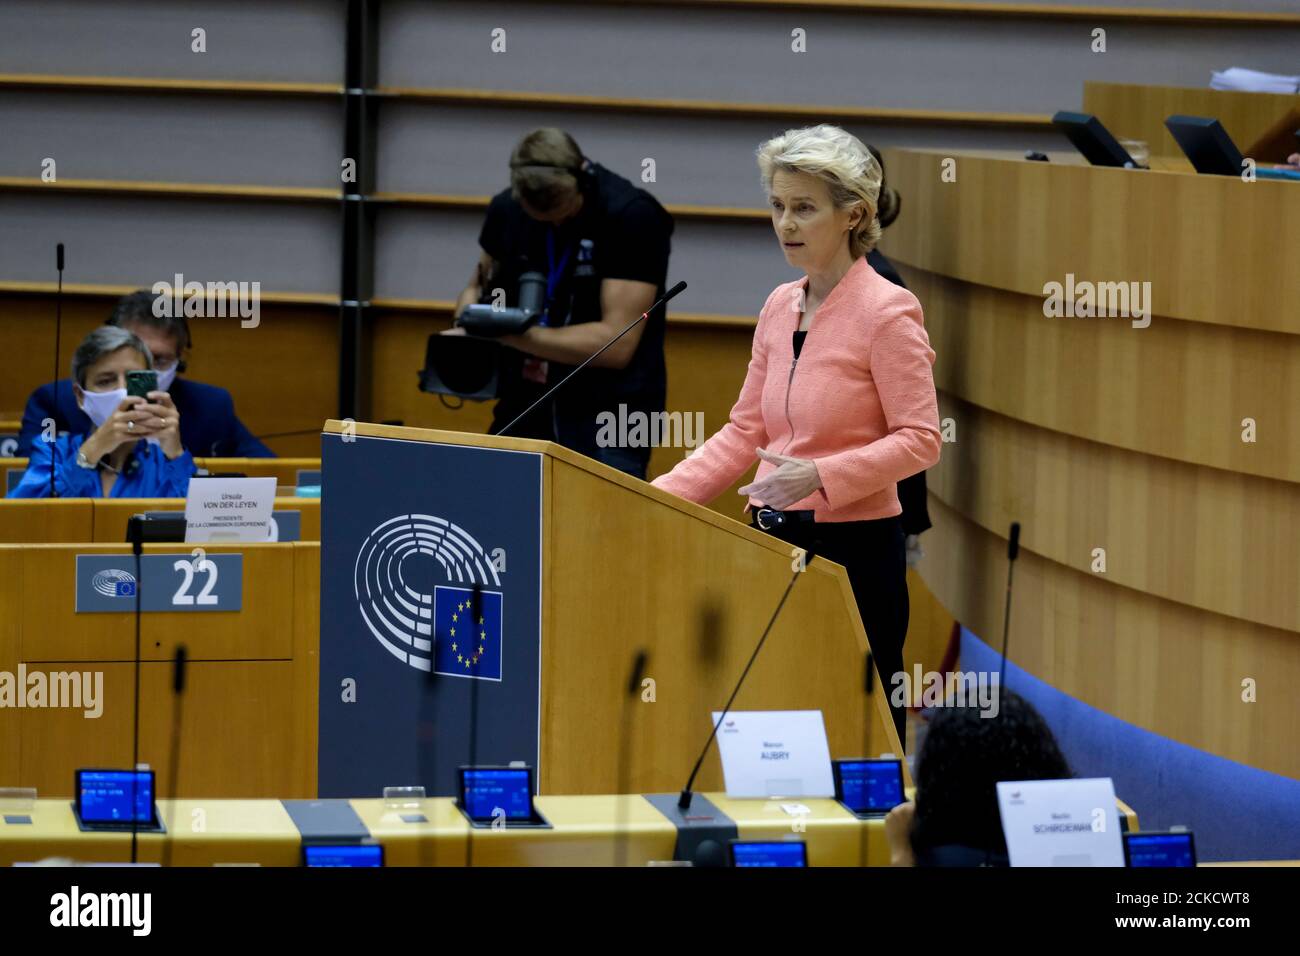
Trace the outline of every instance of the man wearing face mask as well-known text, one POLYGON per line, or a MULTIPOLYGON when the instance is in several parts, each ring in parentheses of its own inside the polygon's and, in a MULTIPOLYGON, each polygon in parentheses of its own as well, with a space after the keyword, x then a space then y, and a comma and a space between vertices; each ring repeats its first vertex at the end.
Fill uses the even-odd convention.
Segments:
MULTIPOLYGON (((274 457, 273 452, 249 432, 236 415, 231 394, 222 388, 177 376, 185 368, 185 355, 192 344, 187 321, 183 316, 156 316, 153 311, 156 295, 142 290, 121 298, 106 323, 132 332, 142 341, 152 355, 160 389, 168 393, 182 420, 181 440, 184 447, 198 457, 274 457)), ((41 443, 45 420, 53 419, 58 433, 88 433, 92 423, 76 402, 71 381, 63 380, 38 387, 28 399, 15 455, 30 456, 34 445, 41 443)))
POLYGON ((38 441, 33 445, 27 470, 9 497, 30 498, 50 496, 87 498, 184 497, 196 469, 191 455, 183 447, 180 435, 181 417, 167 392, 153 389, 145 397, 127 395, 127 372, 153 369, 153 358, 142 341, 132 333, 111 325, 94 329, 77 347, 72 361, 72 391, 77 404, 92 427, 86 432, 59 436, 56 442, 38 441))

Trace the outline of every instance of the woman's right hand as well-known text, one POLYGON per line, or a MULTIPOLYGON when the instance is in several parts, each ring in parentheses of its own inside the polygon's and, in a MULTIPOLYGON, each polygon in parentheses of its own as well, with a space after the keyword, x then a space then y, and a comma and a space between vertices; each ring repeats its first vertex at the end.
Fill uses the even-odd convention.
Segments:
POLYGON ((146 404, 146 400, 139 396, 127 396, 107 420, 82 443, 81 450, 87 460, 93 463, 116 450, 124 444, 135 442, 154 433, 158 430, 153 424, 158 418, 150 412, 137 410, 137 406, 146 404))
POLYGON ((914 865, 913 855, 910 840, 910 835, 915 816, 915 801, 907 801, 894 807, 885 818, 884 827, 890 855, 890 865, 909 867, 914 865))

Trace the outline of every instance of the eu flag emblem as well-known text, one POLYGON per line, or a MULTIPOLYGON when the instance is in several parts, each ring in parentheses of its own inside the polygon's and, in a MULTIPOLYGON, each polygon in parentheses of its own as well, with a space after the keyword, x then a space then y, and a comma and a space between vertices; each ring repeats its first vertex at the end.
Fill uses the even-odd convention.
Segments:
POLYGON ((114 584, 115 592, 115 596, 124 597, 134 596, 136 592, 136 583, 133 581, 119 581, 114 584))
POLYGON ((502 592, 481 590, 477 620, 473 615, 473 591, 467 588, 436 586, 434 600, 435 638, 433 670, 437 674, 500 681, 502 664, 502 592))

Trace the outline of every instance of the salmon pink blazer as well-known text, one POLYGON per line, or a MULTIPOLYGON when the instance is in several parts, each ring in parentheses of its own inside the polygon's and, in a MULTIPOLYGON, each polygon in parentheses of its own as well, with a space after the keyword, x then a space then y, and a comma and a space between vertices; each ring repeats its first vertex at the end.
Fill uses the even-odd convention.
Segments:
MULTIPOLYGON (((689 500, 706 504, 732 485, 755 461, 757 449, 815 461, 823 487, 789 509, 814 511, 816 522, 871 520, 901 514, 896 483, 938 462, 941 441, 932 371, 935 354, 930 347, 919 302, 911 293, 882 277, 861 256, 817 308, 798 360, 793 355, 793 336, 801 319, 799 307, 807 278, 780 285, 769 296, 759 315, 746 379, 726 425, 653 485, 689 500)), ((778 466, 760 461, 756 477, 762 478, 778 466)), ((764 505, 751 497, 751 508, 764 505)))

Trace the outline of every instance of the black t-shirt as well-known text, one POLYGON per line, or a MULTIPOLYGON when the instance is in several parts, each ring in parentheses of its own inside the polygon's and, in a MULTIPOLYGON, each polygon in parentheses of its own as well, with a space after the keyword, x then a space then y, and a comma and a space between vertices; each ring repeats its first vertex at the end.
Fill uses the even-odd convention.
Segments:
MULTIPOLYGON (((652 195, 620 176, 592 162, 590 175, 583 185, 584 204, 578 215, 558 228, 529 217, 507 189, 493 197, 479 237, 479 244, 499 265, 481 290, 486 301, 496 287, 504 290, 508 305, 516 305, 519 277, 529 270, 549 274, 547 232, 553 232, 554 261, 569 257, 548 308, 548 325, 557 326, 600 320, 600 282, 604 279, 627 279, 653 284, 657 297, 665 291, 673 219, 652 195), (583 267, 585 239, 591 267, 583 267)), ((543 406, 510 431, 512 435, 553 438, 586 454, 595 447, 596 417, 602 410, 617 414, 620 403, 630 410, 651 413, 665 410, 666 374, 663 352, 665 308, 661 306, 648 316, 636 352, 625 369, 587 367, 556 393, 553 411, 543 406)), ((524 357, 515 352, 505 364, 492 430, 497 431, 573 368, 549 361, 546 386, 524 379, 522 372, 524 357)))

